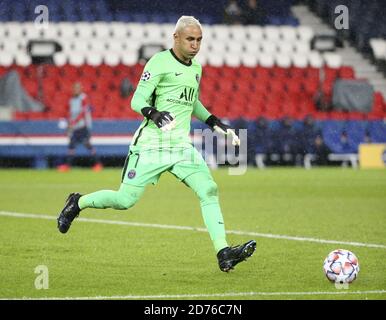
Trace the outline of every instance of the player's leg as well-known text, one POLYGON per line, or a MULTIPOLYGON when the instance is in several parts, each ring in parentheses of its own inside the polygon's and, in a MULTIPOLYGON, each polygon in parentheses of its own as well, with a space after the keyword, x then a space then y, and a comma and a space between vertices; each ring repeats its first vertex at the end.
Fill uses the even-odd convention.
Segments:
POLYGON ((217 185, 214 181, 207 165, 199 152, 192 146, 182 151, 178 155, 178 159, 170 170, 170 172, 176 176, 194 191, 198 197, 200 201, 201 210, 204 222, 207 228, 215 249, 217 252, 228 246, 225 233, 224 222, 219 202, 217 185))
POLYGON ((223 216, 221 210, 219 202, 217 185, 214 181, 207 165, 202 157, 195 148, 190 149, 191 154, 186 160, 176 163, 170 171, 179 178, 196 193, 200 200, 202 215, 217 254, 219 266, 222 271, 227 272, 240 262, 245 260, 252 255, 256 247, 256 242, 252 240, 238 246, 233 247, 229 247, 227 243, 226 238, 223 216))
POLYGON ((58 220, 58 225, 59 231, 63 233, 67 232, 72 222, 82 209, 89 208, 95 208, 100 209, 111 208, 119 210, 127 209, 131 207, 137 202, 144 191, 147 184, 152 183, 154 184, 158 181, 160 174, 168 168, 156 163, 147 163, 139 160, 141 153, 130 151, 125 163, 122 173, 121 185, 118 191, 108 190, 103 190, 84 195, 77 193, 70 194, 63 209, 60 214, 58 220))
POLYGON ((66 162, 66 164, 70 167, 72 166, 74 157, 75 155, 75 150, 77 145, 82 144, 83 134, 81 129, 76 129, 71 133, 70 138, 70 142, 68 148, 66 162))
POLYGON ((64 164, 63 165, 59 167, 59 171, 63 171, 64 172, 69 170, 73 164, 73 160, 75 155, 75 147, 72 145, 70 145, 67 151, 67 152, 64 164))
POLYGON ((102 190, 87 194, 80 197, 78 203, 79 209, 82 210, 88 208, 103 209, 110 208, 118 210, 125 210, 133 207, 143 194, 145 187, 141 187, 132 185, 127 185, 122 183, 118 191, 108 190, 102 190))
POLYGON ((91 141, 91 134, 89 130, 90 129, 84 128, 84 137, 82 142, 85 147, 89 152, 91 156, 92 160, 92 170, 97 172, 102 170, 103 168, 103 166, 97 154, 96 150, 92 145, 90 139, 91 141))
POLYGON ((224 221, 219 202, 217 185, 212 178, 209 172, 203 172, 199 171, 192 174, 182 181, 193 190, 199 198, 201 210, 204 222, 207 228, 214 247, 217 252, 226 247, 228 247, 225 230, 224 221))
POLYGON ((200 199, 201 208, 204 221, 209 233, 217 254, 219 266, 222 271, 227 272, 235 267, 235 265, 245 260, 252 255, 256 247, 256 242, 253 240, 241 245, 233 247, 229 247, 226 241, 225 231, 222 213, 219 205, 217 186, 209 174, 202 172, 197 172, 187 177, 184 181, 191 189, 193 189, 200 199))
POLYGON ((84 195, 80 195, 79 193, 71 193, 67 199, 66 204, 58 219, 58 227, 60 232, 66 233, 75 217, 79 215, 80 211, 87 208, 94 208, 99 209, 112 208, 118 210, 122 210, 130 208, 139 200, 145 189, 145 187, 140 187, 131 185, 127 185, 122 183, 118 191, 108 190, 103 190, 84 195))
POLYGON ((252 255, 256 247, 256 242, 251 240, 241 245, 233 247, 229 247, 225 238, 225 231, 223 218, 220 207, 217 191, 217 186, 210 175, 202 172, 198 172, 187 177, 184 181, 187 185, 195 191, 200 200, 202 214, 211 239, 215 248, 219 265, 221 271, 227 272, 232 269, 240 262, 245 260, 252 255))
POLYGON ((79 143, 78 140, 77 130, 76 130, 70 134, 70 140, 67 151, 66 157, 64 163, 60 165, 57 167, 58 171, 62 172, 66 172, 69 171, 72 165, 73 159, 74 158, 76 145, 79 143))

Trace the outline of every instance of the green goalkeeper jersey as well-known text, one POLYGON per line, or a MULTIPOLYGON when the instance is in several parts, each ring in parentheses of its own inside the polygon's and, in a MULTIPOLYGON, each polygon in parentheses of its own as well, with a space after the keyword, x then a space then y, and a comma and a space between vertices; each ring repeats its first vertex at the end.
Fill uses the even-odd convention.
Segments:
POLYGON ((170 131, 163 132, 150 120, 144 119, 140 126, 135 133, 131 144, 142 148, 159 149, 165 148, 191 146, 191 140, 189 136, 191 120, 192 115, 202 121, 206 121, 210 114, 206 108, 202 105, 198 98, 199 94, 199 87, 202 71, 201 65, 193 58, 189 64, 182 61, 176 56, 172 49, 156 53, 145 65, 144 70, 133 97, 131 104, 133 110, 141 114, 141 109, 150 106, 154 107, 159 111, 169 111, 175 118, 176 124, 175 128, 170 131))

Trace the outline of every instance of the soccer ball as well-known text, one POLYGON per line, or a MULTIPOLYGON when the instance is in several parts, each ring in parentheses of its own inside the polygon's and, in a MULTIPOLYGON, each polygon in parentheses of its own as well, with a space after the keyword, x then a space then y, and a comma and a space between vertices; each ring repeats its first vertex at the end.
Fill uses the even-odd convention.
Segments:
POLYGON ((359 266, 359 262, 355 254, 347 250, 341 249, 336 249, 328 254, 324 261, 323 266, 324 272, 328 280, 332 282, 343 284, 353 282, 357 277, 360 269, 359 266))

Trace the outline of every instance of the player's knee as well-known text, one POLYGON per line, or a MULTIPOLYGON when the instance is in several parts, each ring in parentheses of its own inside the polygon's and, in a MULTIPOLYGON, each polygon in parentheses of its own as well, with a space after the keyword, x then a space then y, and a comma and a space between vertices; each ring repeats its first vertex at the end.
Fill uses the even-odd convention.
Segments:
POLYGON ((136 204, 140 197, 143 191, 142 189, 136 190, 129 190, 125 188, 121 188, 118 193, 117 206, 121 209, 123 210, 128 209, 132 207, 136 204))
POLYGON ((217 185, 213 180, 209 180, 211 181, 206 182, 198 192, 198 195, 201 201, 203 202, 210 201, 216 199, 217 199, 218 194, 218 190, 217 185))
POLYGON ((137 201, 129 197, 125 197, 125 198, 119 200, 118 205, 121 208, 119 209, 125 210, 130 208, 134 206, 137 201))

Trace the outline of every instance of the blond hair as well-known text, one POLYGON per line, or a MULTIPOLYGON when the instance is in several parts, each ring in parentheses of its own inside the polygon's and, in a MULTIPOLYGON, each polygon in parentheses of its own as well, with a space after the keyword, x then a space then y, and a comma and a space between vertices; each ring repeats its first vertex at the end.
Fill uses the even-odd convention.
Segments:
POLYGON ((175 33, 189 26, 197 26, 201 28, 201 25, 199 21, 195 17, 191 16, 181 16, 178 20, 175 27, 174 33, 175 33))

